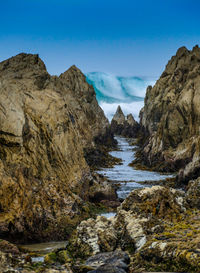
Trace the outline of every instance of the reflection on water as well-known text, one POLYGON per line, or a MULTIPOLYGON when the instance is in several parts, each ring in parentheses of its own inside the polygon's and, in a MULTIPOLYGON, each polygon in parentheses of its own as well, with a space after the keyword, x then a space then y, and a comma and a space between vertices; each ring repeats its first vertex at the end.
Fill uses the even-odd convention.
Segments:
POLYGON ((109 212, 107 213, 101 213, 100 215, 105 217, 109 219, 110 218, 115 216, 116 214, 116 212, 109 212))
POLYGON ((57 242, 50 242, 40 243, 34 244, 20 245, 20 249, 21 248, 27 251, 27 252, 40 253, 44 254, 49 253, 56 250, 60 248, 65 248, 67 244, 67 241, 59 241, 57 242))
MULTIPOLYGON (((135 158, 135 153, 132 149, 136 147, 134 146, 130 146, 126 138, 121 137, 117 136, 116 139, 118 142, 119 151, 114 151, 109 153, 114 157, 121 158, 122 160, 122 165, 116 165, 112 168, 105 168, 97 172, 107 177, 108 179, 120 184, 121 184, 117 192, 119 198, 125 199, 127 196, 133 189, 140 188, 144 187, 144 186, 136 182, 149 181, 157 181, 165 179, 174 176, 172 175, 164 175, 157 172, 153 172, 141 170, 134 169, 134 168, 129 166, 129 162, 130 164, 135 158)), ((149 185, 145 185, 146 188, 149 185)))

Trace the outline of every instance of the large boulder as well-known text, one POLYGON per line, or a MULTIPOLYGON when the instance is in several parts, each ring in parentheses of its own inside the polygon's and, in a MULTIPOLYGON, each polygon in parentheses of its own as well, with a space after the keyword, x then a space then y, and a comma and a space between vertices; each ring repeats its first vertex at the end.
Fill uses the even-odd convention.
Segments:
POLYGON ((115 114, 112 119, 111 124, 111 131, 113 134, 120 135, 126 137, 137 137, 138 135, 139 130, 140 126, 139 126, 138 122, 136 122, 132 115, 132 114, 127 115, 127 117, 126 118, 120 106, 118 106, 118 107, 115 114))
POLYGON ((175 56, 171 58, 160 78, 153 87, 148 87, 146 93, 144 107, 140 114, 140 121, 144 134, 142 141, 143 145, 141 155, 143 163, 160 170, 170 171, 175 171, 180 170, 179 175, 179 180, 188 182, 192 178, 197 178, 200 173, 200 138, 199 134, 200 118, 200 110, 199 106, 200 102, 200 48, 196 46, 190 51, 184 47, 178 50, 175 56))
POLYGON ((0 197, 0 236, 21 240, 62 239, 80 219, 81 215, 87 211, 82 200, 88 200, 88 195, 91 179, 91 173, 85 158, 85 150, 96 148, 96 139, 108 139, 108 122, 102 110, 98 105, 93 87, 87 83, 86 79, 82 72, 74 66, 58 77, 49 75, 43 62, 37 55, 23 53, 0 63, 0 197))

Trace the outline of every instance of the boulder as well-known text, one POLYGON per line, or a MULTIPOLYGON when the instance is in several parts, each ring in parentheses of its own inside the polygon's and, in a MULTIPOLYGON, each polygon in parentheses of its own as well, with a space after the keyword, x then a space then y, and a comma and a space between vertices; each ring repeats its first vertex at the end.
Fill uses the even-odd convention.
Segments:
POLYGON ((128 271, 128 265, 130 261, 130 259, 127 253, 119 250, 117 250, 113 252, 108 252, 97 254, 93 256, 86 260, 85 265, 90 267, 94 269, 95 270, 88 271, 91 273, 98 273, 103 272, 107 273, 112 272, 121 272, 123 273, 128 271))
POLYGON ((101 252, 106 252, 115 251, 117 244, 117 235, 111 218, 109 219, 103 216, 97 216, 96 220, 91 218, 85 221, 82 221, 78 226, 75 233, 70 240, 68 247, 69 251, 76 257, 80 257, 85 258, 95 255, 101 252))

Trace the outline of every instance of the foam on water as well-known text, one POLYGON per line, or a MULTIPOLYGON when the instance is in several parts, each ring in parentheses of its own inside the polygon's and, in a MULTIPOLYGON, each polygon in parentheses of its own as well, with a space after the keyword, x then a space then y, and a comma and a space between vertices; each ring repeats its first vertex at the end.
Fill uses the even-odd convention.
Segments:
POLYGON ((92 72, 86 74, 86 76, 88 83, 92 84, 95 90, 97 99, 100 105, 104 111, 109 120, 111 120, 116 110, 118 105, 120 105, 125 115, 132 113, 136 120, 138 116, 140 110, 143 106, 146 89, 148 85, 152 85, 155 83, 155 79, 151 79, 143 77, 121 77, 106 73, 100 72, 92 72))
POLYGON ((110 180, 114 181, 116 183, 120 183, 121 185, 117 192, 119 198, 125 199, 130 192, 134 189, 138 188, 142 188, 145 186, 136 182, 153 181, 157 181, 165 179, 169 177, 172 177, 172 175, 167 175, 161 174, 157 172, 153 172, 141 170, 134 169, 134 168, 129 166, 129 162, 130 164, 135 158, 135 152, 132 150, 136 147, 134 146, 130 146, 126 138, 120 137, 116 137, 117 142, 118 140, 119 151, 114 151, 110 152, 111 155, 115 157, 123 159, 122 160, 122 165, 116 165, 112 168, 106 168, 99 171, 99 173, 105 176, 110 180))

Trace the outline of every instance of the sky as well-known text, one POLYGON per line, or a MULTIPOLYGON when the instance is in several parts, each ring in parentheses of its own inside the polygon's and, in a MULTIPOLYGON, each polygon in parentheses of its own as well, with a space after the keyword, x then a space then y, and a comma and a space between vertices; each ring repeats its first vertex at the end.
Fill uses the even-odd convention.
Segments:
POLYGON ((141 76, 158 77, 162 72, 169 59, 174 55, 179 47, 185 46, 189 49, 200 43, 200 0, 140 0, 136 1, 132 0, 0 0, 0 61, 4 60, 21 52, 34 53, 38 53, 46 65, 49 73, 58 75, 66 70, 74 64, 81 69, 84 73, 98 71, 124 76, 141 76))

